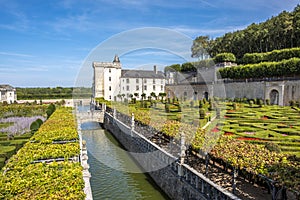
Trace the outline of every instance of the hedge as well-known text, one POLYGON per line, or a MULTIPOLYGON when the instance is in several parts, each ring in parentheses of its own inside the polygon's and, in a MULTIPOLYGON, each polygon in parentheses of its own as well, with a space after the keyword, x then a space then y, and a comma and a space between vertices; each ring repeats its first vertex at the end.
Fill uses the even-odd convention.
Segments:
POLYGON ((280 62, 264 62, 257 64, 239 65, 241 66, 223 68, 219 69, 219 72, 222 78, 238 79, 255 78, 274 77, 291 76, 296 75, 300 75, 300 58, 292 58, 288 60, 284 60, 280 62))
POLYGON ((263 62, 267 62, 267 61, 271 62, 275 61, 276 62, 283 60, 292 58, 296 57, 300 58, 300 48, 288 48, 290 49, 274 50, 270 52, 262 53, 247 53, 243 55, 242 62, 245 64, 251 64, 263 62))

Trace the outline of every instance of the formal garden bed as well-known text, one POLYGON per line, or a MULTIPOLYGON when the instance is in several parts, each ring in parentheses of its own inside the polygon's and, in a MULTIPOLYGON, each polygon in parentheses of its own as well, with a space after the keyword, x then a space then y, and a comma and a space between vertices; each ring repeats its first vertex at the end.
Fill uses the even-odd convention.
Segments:
POLYGON ((84 199, 85 195, 83 190, 84 186, 84 182, 82 176, 82 168, 79 161, 80 150, 76 128, 75 119, 71 108, 62 107, 57 109, 29 140, 16 154, 11 157, 3 168, 0 175, 0 199, 84 199))
MULTIPOLYGON (((265 182, 261 185, 267 185, 266 182, 275 183, 277 191, 282 187, 298 195, 300 190, 300 180, 299 173, 300 169, 299 160, 299 142, 300 136, 298 135, 299 123, 297 120, 299 115, 299 111, 291 107, 284 107, 264 105, 260 103, 256 104, 252 102, 246 103, 224 102, 219 101, 212 102, 213 107, 209 101, 205 101, 201 103, 181 102, 180 107, 174 104, 166 109, 167 102, 156 101, 145 108, 144 103, 137 102, 136 104, 112 103, 111 107, 116 109, 129 117, 125 120, 130 126, 130 119, 131 113, 134 113, 136 124, 145 126, 150 125, 152 128, 146 130, 154 130, 152 136, 155 135, 156 141, 160 141, 156 136, 161 134, 170 141, 179 144, 180 134, 184 133, 186 137, 186 141, 192 152, 208 152, 210 159, 213 159, 221 165, 229 166, 233 170, 241 171, 238 174, 250 174, 248 180, 254 183, 265 182), (204 116, 201 117, 200 109, 205 109, 204 116)), ((147 133, 149 139, 152 135, 147 133)))

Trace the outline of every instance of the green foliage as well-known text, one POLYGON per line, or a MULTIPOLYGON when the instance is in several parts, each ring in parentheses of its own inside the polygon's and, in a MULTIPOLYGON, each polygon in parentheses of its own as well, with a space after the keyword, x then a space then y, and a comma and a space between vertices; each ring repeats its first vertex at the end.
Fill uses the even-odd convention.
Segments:
POLYGON ((229 62, 236 62, 236 58, 234 54, 232 53, 221 53, 217 54, 214 58, 214 60, 216 63, 229 62))
POLYGON ((276 144, 272 142, 266 142, 265 147, 267 149, 272 152, 280 153, 281 152, 280 147, 276 144))
POLYGON ((199 111, 199 115, 200 119, 205 119, 206 112, 204 108, 200 108, 199 111))
POLYGON ((84 199, 85 195, 83 190, 84 186, 84 182, 82 176, 82 168, 79 162, 68 161, 68 158, 79 155, 80 151, 79 143, 77 141, 63 144, 52 144, 52 142, 59 138, 66 139, 69 137, 62 138, 62 135, 65 135, 68 129, 74 129, 77 138, 76 126, 74 117, 70 109, 66 108, 59 108, 51 116, 40 128, 33 136, 39 138, 39 143, 37 140, 25 144, 7 163, 0 174, 0 198, 3 199, 84 199), (51 158, 62 158, 67 159, 63 162, 39 163, 33 163, 41 159, 49 159, 51 158))
POLYGON ((170 112, 170 104, 169 103, 165 103, 165 112, 168 113, 170 112))
POLYGON ((39 129, 40 125, 37 121, 35 121, 31 123, 30 128, 31 132, 33 133, 37 131, 39 129))
POLYGON ((56 109, 55 105, 54 104, 50 104, 47 109, 46 114, 47 114, 47 118, 49 118, 56 109))
POLYGON ((239 30, 234 32, 227 33, 220 37, 213 39, 205 38, 205 36, 200 36, 195 39, 192 46, 192 57, 198 57, 202 55, 203 50, 201 47, 212 57, 213 57, 219 53, 226 52, 230 52, 234 54, 238 59, 242 58, 244 54, 248 53, 263 52, 267 52, 279 49, 298 47, 300 47, 300 5, 297 5, 293 11, 291 12, 284 11, 277 16, 271 18, 264 22, 257 24, 253 23, 243 30, 239 30))
POLYGON ((284 60, 286 60, 297 57, 298 58, 300 58, 300 48, 290 48, 288 49, 274 50, 270 52, 262 53, 247 53, 243 56, 242 61, 245 64, 251 64, 263 62, 271 62, 275 61, 276 62, 284 60))
POLYGON ((222 78, 239 79, 255 78, 274 77, 291 76, 300 74, 300 58, 291 58, 291 59, 278 62, 264 62, 257 64, 239 65, 241 66, 223 68, 219 69, 220 74, 222 78))

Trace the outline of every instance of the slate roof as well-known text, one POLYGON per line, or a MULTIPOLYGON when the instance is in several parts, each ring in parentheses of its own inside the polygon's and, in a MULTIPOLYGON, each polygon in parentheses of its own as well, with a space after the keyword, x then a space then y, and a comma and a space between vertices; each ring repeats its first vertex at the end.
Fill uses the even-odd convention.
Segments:
POLYGON ((3 91, 8 91, 15 90, 15 88, 9 85, 5 84, 1 85, 0 86, 0 90, 3 91))
POLYGON ((164 79, 165 77, 164 73, 158 70, 156 74, 155 71, 151 70, 122 70, 121 73, 121 78, 149 78, 164 79))

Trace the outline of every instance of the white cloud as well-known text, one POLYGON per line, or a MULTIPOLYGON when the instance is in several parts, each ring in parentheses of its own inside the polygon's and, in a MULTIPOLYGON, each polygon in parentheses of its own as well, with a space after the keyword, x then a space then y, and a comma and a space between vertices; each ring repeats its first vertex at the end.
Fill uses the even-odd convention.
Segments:
POLYGON ((33 55, 25 54, 18 53, 8 52, 0 52, 0 55, 8 56, 21 57, 35 57, 33 55))

